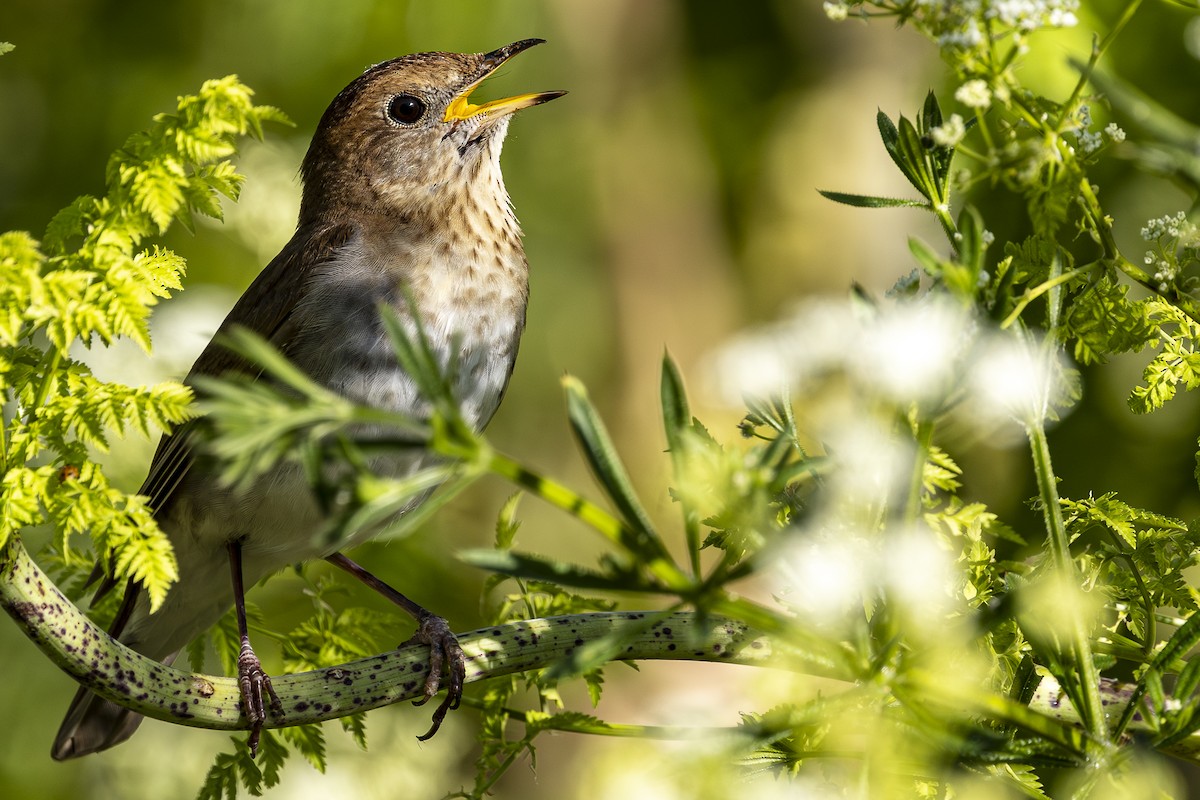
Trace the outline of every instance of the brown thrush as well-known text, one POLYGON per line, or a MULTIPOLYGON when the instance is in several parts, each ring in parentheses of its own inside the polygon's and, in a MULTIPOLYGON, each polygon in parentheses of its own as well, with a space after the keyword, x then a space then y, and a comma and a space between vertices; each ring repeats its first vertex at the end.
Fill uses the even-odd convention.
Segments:
MULTIPOLYGON (((456 362, 455 394, 466 422, 482 430, 498 407, 512 370, 526 314, 527 263, 498 162, 511 113, 557 98, 562 92, 526 94, 474 106, 468 98, 477 86, 513 56, 542 41, 528 38, 486 54, 419 53, 373 66, 342 90, 324 113, 302 165, 303 193, 297 231, 235 305, 219 330, 241 325, 268 339, 312 378, 355 401, 413 414, 424 408, 413 381, 396 362, 378 312, 383 303, 410 319, 414 312, 442 363, 456 362)), ((430 737, 462 696, 463 654, 446 622, 374 578, 340 553, 372 535, 374 528, 330 544, 316 537, 322 517, 299 468, 280 468, 241 492, 223 486, 195 455, 196 432, 186 426, 161 441, 142 489, 175 549, 180 576, 157 613, 150 614, 146 593, 132 584, 110 633, 133 649, 167 663, 232 606, 236 608, 241 637, 239 676, 253 750, 269 709, 279 701, 249 644, 242 588, 289 564, 323 557, 363 579, 408 610, 419 621, 415 639, 431 646, 431 663, 422 703, 439 692, 444 664, 449 680, 446 699, 434 713, 430 737)), ((142 717, 83 690, 76 695, 52 749, 55 759, 71 758, 115 746, 133 734, 142 717)), ((210 344, 194 365, 188 379, 252 369, 224 347, 210 344)), ((407 451, 377 464, 393 475, 409 474, 428 462, 429 454, 407 451)))

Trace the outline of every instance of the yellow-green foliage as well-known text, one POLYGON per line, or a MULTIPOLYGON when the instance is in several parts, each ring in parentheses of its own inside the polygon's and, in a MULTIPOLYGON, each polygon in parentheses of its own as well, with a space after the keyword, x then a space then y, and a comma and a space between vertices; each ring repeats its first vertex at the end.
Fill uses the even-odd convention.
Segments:
POLYGON ((109 436, 132 429, 148 437, 192 417, 190 389, 174 381, 135 388, 99 379, 69 352, 74 343, 107 345, 123 336, 150 350, 149 318, 153 305, 180 287, 186 264, 180 256, 146 240, 164 232, 174 219, 189 225, 193 212, 220 218, 219 194, 235 200, 242 180, 229 160, 239 136, 260 135, 264 120, 287 121, 277 109, 252 104, 252 91, 233 76, 205 82, 196 95, 180 97, 176 114, 159 114, 149 130, 133 135, 109 160, 103 197, 81 196, 54 217, 40 242, 27 232, 0 233, 0 385, 6 404, 0 451, 5 473, 0 486, 0 544, 26 526, 51 524, 63 554, 70 553, 70 536, 87 533, 117 580, 135 579, 144 585, 157 608, 177 573, 170 543, 158 528, 145 498, 113 489, 89 453, 108 449, 109 436))

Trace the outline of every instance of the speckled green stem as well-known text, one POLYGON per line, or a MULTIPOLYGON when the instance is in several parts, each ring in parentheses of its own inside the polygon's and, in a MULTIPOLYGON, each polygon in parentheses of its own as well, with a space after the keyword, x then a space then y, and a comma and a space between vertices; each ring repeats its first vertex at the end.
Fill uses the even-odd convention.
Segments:
MULTIPOLYGON (((84 685, 103 696, 148 717, 195 727, 225 730, 247 729, 236 679, 193 674, 160 664, 117 643, 76 608, 35 564, 15 536, 0 551, 0 604, 47 657, 84 685)), ((515 622, 462 634, 458 637, 467 658, 465 679, 469 682, 546 667, 561 660, 578 647, 630 624, 642 629, 616 657, 624 660, 659 659, 715 661, 746 664, 767 663, 772 651, 766 636, 734 621, 711 616, 703 620, 690 612, 671 612, 647 627, 646 617, 659 612, 614 612, 573 615, 515 622)), ((419 697, 428 665, 428 647, 415 645, 335 667, 310 672, 272 676, 273 685, 283 703, 283 713, 269 716, 267 728, 325 721, 419 697)))
MULTIPOLYGON (((75 607, 36 565, 14 535, 0 551, 0 604, 47 657, 90 689, 146 716, 193 727, 239 731, 249 727, 243 716, 236 679, 187 673, 148 659, 113 640, 75 607)), ((685 612, 610 612, 572 615, 509 623, 463 634, 458 637, 467 657, 467 682, 551 666, 582 645, 625 627, 640 629, 614 657, 624 660, 694 660, 792 668, 801 663, 774 652, 768 635, 729 618, 685 612), (647 616, 661 617, 648 626, 647 616)), ((324 721, 419 697, 427 669, 428 647, 416 645, 331 668, 271 677, 283 704, 283 713, 271 716, 266 725, 273 728, 324 721)), ((1031 703, 1031 710, 1076 725, 1080 719, 1051 678, 1044 678, 1031 703)), ((1130 687, 1102 680, 1099 690, 1106 711, 1118 713, 1130 696, 1130 687)), ((1164 749, 1178 757, 1200 763, 1200 733, 1164 749)), ((1148 725, 1136 716, 1129 729, 1147 731, 1148 725)))

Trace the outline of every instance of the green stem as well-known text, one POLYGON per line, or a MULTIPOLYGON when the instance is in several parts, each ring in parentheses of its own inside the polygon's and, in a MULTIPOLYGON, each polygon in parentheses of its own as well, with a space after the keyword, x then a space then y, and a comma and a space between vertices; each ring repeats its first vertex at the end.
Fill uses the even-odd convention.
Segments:
POLYGON ((924 484, 924 470, 930 454, 934 429, 934 424, 931 420, 921 419, 917 424, 914 439, 915 451, 913 455, 913 463, 904 511, 904 522, 908 525, 915 523, 920 516, 922 509, 922 500, 924 484))
POLYGON ((1123 559, 1127 564, 1127 569, 1134 579, 1142 599, 1142 610, 1145 616, 1145 630, 1143 636, 1143 656, 1148 662, 1152 658, 1157 641, 1155 613, 1155 605, 1141 575, 1138 564, 1132 554, 1124 551, 1126 544, 1123 538, 1110 528, 1105 527, 1105 532, 1111 541, 1116 554, 1113 559, 1123 559))
POLYGON ((1094 269, 1097 264, 1089 264, 1060 274, 1055 277, 1025 291, 1013 310, 1000 324, 1000 329, 1007 329, 1014 324, 1028 305, 1045 293, 1069 281, 1094 269))
MULTIPOLYGON (((39 649, 62 670, 98 694, 145 716, 188 726, 224 730, 244 730, 250 726, 241 713, 241 697, 237 679, 187 673, 141 655, 109 637, 60 592, 31 559, 15 534, 0 549, 0 605, 39 649)), ((560 662, 586 641, 600 640, 625 630, 619 660, 666 659, 794 667, 798 663, 775 654, 767 634, 730 618, 687 612, 620 612, 571 615, 505 623, 462 634, 458 638, 466 656, 466 682, 541 669, 560 662), (650 625, 645 624, 649 613, 659 617, 650 625)), ((289 704, 281 714, 270 714, 265 727, 274 728, 325 721, 419 697, 423 687, 412 677, 427 669, 429 648, 416 643, 366 659, 308 672, 273 676, 273 686, 282 697, 304 698, 305 703, 289 704)))
POLYGON ((1133 0, 1126 7, 1121 16, 1104 38, 1098 44, 1094 44, 1087 64, 1067 101, 1062 105, 1063 111, 1056 123, 1056 130, 1060 131, 1066 120, 1073 110, 1088 82, 1096 64, 1132 19, 1140 7, 1142 0, 1133 0))
MULTIPOLYGON (((766 622, 775 633, 716 614, 672 612, 646 627, 645 612, 603 612, 504 623, 458 636, 467 657, 467 682, 545 668, 564 659, 579 643, 608 637, 625 627, 641 629, 618 655, 622 661, 647 659, 692 660, 774 667, 833 678, 835 671, 821 665, 821 658, 796 651, 802 624, 742 599, 717 604, 739 616, 766 622)), ((241 715, 241 698, 236 679, 187 673, 137 654, 109 637, 62 595, 13 536, 0 550, 0 605, 47 658, 89 688, 133 711, 172 723, 217 730, 245 730, 250 726, 241 715)), ((305 701, 268 718, 267 727, 276 728, 335 719, 419 696, 422 689, 411 680, 428 662, 428 647, 413 645, 350 663, 304 673, 273 676, 273 685, 282 697, 303 697, 305 701)), ((1074 749, 1083 737, 1053 721, 1077 724, 1080 718, 1052 678, 1044 678, 1028 708, 982 689, 953 695, 964 701, 956 704, 1019 725, 1041 737, 1074 749)), ((1200 764, 1200 734, 1192 734, 1161 749, 1200 764)), ((1113 710, 1129 701, 1132 687, 1107 682, 1093 686, 1113 710)), ((920 676, 910 672, 905 680, 911 688, 947 697, 947 688, 934 677, 932 687, 920 683, 920 676)), ((1128 723, 1131 731, 1149 731, 1146 721, 1136 718, 1128 723)))
POLYGON ((54 382, 63 356, 62 352, 55 348, 48 353, 48 358, 43 366, 42 379, 33 403, 30 409, 31 413, 44 405, 50 392, 51 386, 54 382))
POLYGON ((1196 322, 1200 323, 1200 304, 1190 297, 1173 290, 1161 291, 1151 275, 1122 255, 1113 236, 1111 221, 1105 214, 1087 177, 1080 181, 1080 196, 1085 212, 1089 218, 1103 248, 1105 257, 1111 261, 1116 268, 1143 287, 1167 300, 1196 322))
MULTIPOLYGON (((1048 537, 1048 544, 1056 571, 1074 587, 1080 586, 1079 576, 1070 554, 1068 536, 1057 489, 1057 479, 1053 470, 1048 442, 1043 424, 1039 421, 1027 426, 1036 476, 1048 537)), ((1089 635, 1082 619, 1074 611, 1069 611, 1070 617, 1071 639, 1070 643, 1071 659, 1079 673, 1078 677, 1081 694, 1076 700, 1082 707, 1078 710, 1086 730, 1099 742, 1108 738, 1099 689, 1100 677, 1093 657, 1089 635)))
MULTIPOLYGON (((486 467, 489 471, 527 490, 532 494, 575 517, 624 550, 637 553, 637 533, 621 520, 564 485, 530 470, 508 456, 493 451, 487 458, 486 467)), ((655 557, 644 562, 643 566, 654 576, 660 580, 664 588, 687 593, 695 584, 668 559, 655 557)))
POLYGON ((1069 703, 1062 702, 1058 685, 1052 678, 1044 678, 1036 691, 1030 707, 1023 705, 1010 698, 981 688, 975 689, 962 684, 948 683, 939 676, 927 674, 916 668, 906 673, 902 682, 892 688, 899 702, 914 708, 926 707, 932 703, 946 706, 960 713, 977 714, 996 720, 1015 725, 1047 741, 1053 742, 1081 757, 1087 755, 1087 736, 1074 725, 1079 722, 1079 717, 1069 703))
POLYGON ((546 502, 572 515, 613 542, 619 544, 631 531, 621 520, 562 484, 532 471, 504 454, 493 452, 487 464, 489 471, 525 489, 546 502))
POLYGON ((949 197, 939 197, 938 201, 932 204, 933 210, 946 235, 951 246, 957 250, 958 232, 957 227, 949 211, 949 197))

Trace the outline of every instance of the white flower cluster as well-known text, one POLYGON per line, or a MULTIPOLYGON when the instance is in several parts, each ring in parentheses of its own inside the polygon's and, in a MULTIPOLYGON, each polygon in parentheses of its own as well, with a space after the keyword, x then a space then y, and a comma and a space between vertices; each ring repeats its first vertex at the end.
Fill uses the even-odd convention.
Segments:
POLYGON ((824 12, 829 19, 833 21, 841 21, 847 18, 849 10, 848 4, 841 0, 834 2, 823 2, 823 8, 824 12))
POLYGON ((997 20, 1006 25, 1020 31, 1027 32, 1043 27, 1072 27, 1078 24, 1077 12, 1079 5, 1078 0, 992 0, 984 11, 985 18, 997 20))
POLYGON ((1141 230, 1141 237, 1146 241, 1156 241, 1165 237, 1178 240, 1194 238, 1197 231, 1196 227, 1188 221, 1185 212, 1181 211, 1174 215, 1167 215, 1154 219, 1149 220, 1141 230))
POLYGON ((964 21, 940 33, 936 38, 939 48, 969 50, 979 46, 984 40, 984 35, 975 18, 969 17, 964 21))
POLYGON ((967 107, 978 109, 985 109, 990 106, 992 99, 992 93, 985 81, 981 79, 972 79, 962 84, 955 92, 955 99, 967 107))
POLYGON ((826 529, 801 538, 772 562, 781 582, 775 591, 816 626, 835 629, 856 613, 861 614, 863 598, 882 586, 911 613, 918 614, 932 625, 945 624, 945 615, 950 608, 959 578, 951 554, 941 547, 928 527, 916 526, 909 530, 892 530, 882 537, 830 524, 826 529))
POLYGON ((1102 141, 1101 133, 1091 131, 1092 121, 1090 107, 1085 104, 1080 106, 1076 115, 1078 123, 1074 130, 1079 149, 1083 155, 1090 155, 1100 148, 1102 141))
POLYGON ((944 120, 942 125, 932 128, 929 133, 935 144, 939 146, 948 148, 957 146, 965 136, 966 131, 964 119, 956 113, 951 115, 948 119, 944 120))
POLYGON ((1144 241, 1157 243, 1155 249, 1146 251, 1144 262, 1147 267, 1154 270, 1153 277, 1159 291, 1166 292, 1178 279, 1182 270, 1177 253, 1177 248, 1181 245, 1186 248, 1194 248, 1199 244, 1197 227, 1188 220, 1184 211, 1173 215, 1167 215, 1149 220, 1140 232, 1144 241))
POLYGON ((739 405, 744 394, 767 396, 789 387, 795 392, 815 392, 834 375, 850 382, 854 396, 870 406, 870 398, 901 407, 913 402, 938 406, 959 389, 966 388, 963 406, 981 427, 996 427, 1013 418, 1022 424, 1045 419, 1051 405, 1063 396, 1056 368, 1033 343, 1022 338, 985 332, 976 318, 963 307, 948 300, 906 302, 868 311, 854 304, 815 301, 799 309, 792 318, 757 332, 742 334, 723 346, 712 359, 710 375, 718 392, 730 405, 739 405))
POLYGON ((1083 104, 1076 113, 1077 123, 1073 131, 1076 137, 1079 149, 1082 155, 1087 156, 1097 152, 1103 144, 1105 138, 1114 143, 1124 142, 1126 136, 1125 132, 1115 123, 1110 123, 1101 131, 1095 131, 1091 130, 1093 122, 1089 105, 1083 104))
POLYGON ((988 31, 995 35, 1005 35, 1011 31, 1020 37, 1041 28, 1059 28, 1072 27, 1078 24, 1079 0, 927 0, 916 0, 912 5, 913 18, 917 25, 936 40, 941 48, 972 49, 982 44, 988 31))
POLYGON ((1152 251, 1147 251, 1145 263, 1155 269, 1153 277, 1159 292, 1166 293, 1179 276, 1178 265, 1166 259, 1160 257, 1152 251))

